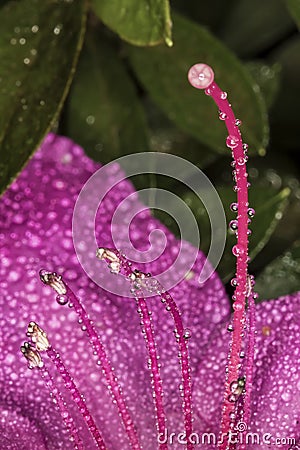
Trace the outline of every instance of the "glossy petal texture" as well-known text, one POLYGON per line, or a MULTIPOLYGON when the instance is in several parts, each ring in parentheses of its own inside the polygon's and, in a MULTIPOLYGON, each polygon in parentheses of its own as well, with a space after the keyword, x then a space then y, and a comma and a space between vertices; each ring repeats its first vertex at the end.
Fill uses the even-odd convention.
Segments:
MULTIPOLYGON (((258 434, 260 441, 259 448, 249 437, 249 450, 277 448, 289 449, 291 445, 286 438, 293 438, 300 442, 300 362, 299 354, 300 350, 300 313, 299 309, 300 293, 258 304, 256 312, 257 317, 256 324, 257 329, 254 375, 252 416, 249 431, 258 434)), ((201 432, 218 432, 221 415, 221 399, 223 392, 223 376, 226 364, 227 355, 226 350, 229 344, 229 334, 224 325, 218 325, 211 337, 211 342, 208 346, 198 367, 195 379, 194 399, 203 419, 200 423, 201 432)))
MULTIPOLYGON (((146 352, 134 300, 107 293, 89 279, 79 264, 73 247, 71 223, 74 204, 83 185, 99 166, 87 158, 81 149, 66 138, 49 135, 38 152, 0 201, 1 284, 1 367, 0 403, 1 418, 0 449, 71 449, 72 445, 69 441, 61 420, 36 370, 29 371, 19 348, 25 337, 26 325, 33 319, 45 329, 51 342, 58 350, 85 396, 87 402, 110 449, 128 449, 128 443, 117 414, 102 382, 102 376, 73 311, 66 306, 56 305, 54 292, 41 284, 38 278, 39 268, 60 272, 82 300, 107 348, 107 352, 119 378, 145 449, 154 449, 156 445, 156 433, 146 352)), ((213 336, 217 325, 229 319, 229 303, 219 278, 214 273, 204 286, 199 286, 195 275, 182 282, 171 291, 182 311, 184 323, 192 332, 190 343, 192 373, 206 365, 208 345, 212 341, 212 352, 216 348, 213 336)), ((158 300, 152 298, 147 302, 152 310, 162 365, 162 373, 170 430, 183 431, 179 388, 180 373, 172 325, 168 314, 158 300)), ((140 251, 149 248, 149 234, 154 228, 163 231, 167 239, 166 249, 158 260, 141 268, 156 274, 173 262, 180 243, 145 209, 131 222, 130 235, 133 243, 140 251)), ((99 245, 111 246, 110 223, 116 206, 127 196, 135 192, 128 180, 116 185, 105 198, 97 218, 96 233, 99 245)), ((129 207, 124 212, 124 226, 118 230, 120 249, 125 239, 131 210, 143 209, 136 196, 131 196, 129 207)), ((94 448, 86 429, 70 399, 69 403, 88 449, 94 448)), ((115 164, 107 180, 103 178, 103 183, 111 183, 121 170, 115 164)), ((192 272, 198 273, 204 262, 204 257, 200 252, 192 272)), ((206 388, 199 380, 194 383, 195 391, 206 394, 206 388)), ((95 259, 95 266, 106 276, 107 268, 95 259)), ((222 349, 217 361, 223 361, 227 353, 223 340, 222 349)), ((202 411, 195 423, 203 426, 202 411)), ((221 401, 221 393, 213 407, 218 408, 221 401)), ((221 390, 222 370, 217 388, 221 390)), ((185 252, 189 251, 189 244, 185 244, 185 252)), ((204 408, 197 403, 197 411, 204 408)), ((96 252, 94 248, 86 250, 96 252)))

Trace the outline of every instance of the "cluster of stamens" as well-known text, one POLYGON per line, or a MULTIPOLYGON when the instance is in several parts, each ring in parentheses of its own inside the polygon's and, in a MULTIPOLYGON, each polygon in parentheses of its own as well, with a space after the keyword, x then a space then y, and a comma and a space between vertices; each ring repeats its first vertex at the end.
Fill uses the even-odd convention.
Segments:
MULTIPOLYGON (((229 444, 228 435, 241 419, 248 426, 250 417, 250 400, 253 367, 255 323, 254 302, 256 295, 253 291, 254 279, 248 273, 248 237, 250 233, 248 225, 256 212, 248 205, 248 186, 246 166, 248 145, 242 143, 240 129, 241 121, 235 118, 227 99, 227 94, 221 90, 214 81, 212 69, 203 64, 192 67, 189 73, 189 80, 194 87, 205 89, 205 93, 214 99, 219 109, 219 118, 226 123, 229 133, 225 144, 232 150, 234 189, 237 193, 238 201, 231 205, 231 210, 237 213, 237 219, 232 220, 229 225, 232 232, 236 234, 237 243, 232 250, 237 259, 236 274, 231 283, 235 290, 233 297, 234 314, 228 329, 232 335, 226 371, 224 401, 222 411, 221 435, 228 437, 220 442, 220 450, 226 450, 236 448, 229 444)), ((188 341, 191 336, 191 331, 183 326, 181 314, 172 296, 151 273, 145 273, 133 267, 132 263, 117 249, 101 247, 95 252, 98 259, 106 262, 111 272, 125 277, 130 284, 130 289, 135 299, 147 350, 157 427, 157 433, 164 434, 167 426, 160 364, 151 312, 148 307, 147 296, 158 296, 170 315, 174 326, 175 341, 178 346, 179 361, 181 370, 181 381, 180 386, 187 450, 194 449, 193 442, 189 439, 193 432, 191 371, 189 362, 188 341)), ((20 350, 28 362, 29 369, 36 368, 40 370, 45 383, 52 393, 56 392, 56 401, 76 449, 84 448, 66 404, 45 366, 40 353, 45 352, 63 378, 66 388, 70 390, 99 449, 106 449, 103 439, 73 379, 56 351, 50 344, 46 333, 34 322, 30 322, 27 329, 27 335, 31 341, 23 344, 20 350)), ((40 270, 40 279, 46 285, 51 287, 57 294, 56 299, 60 305, 68 305, 76 311, 82 329, 88 336, 113 401, 116 406, 132 449, 138 450, 142 448, 139 437, 131 417, 115 372, 110 363, 103 345, 81 302, 59 274, 40 270)), ((167 444, 160 443, 159 450, 167 450, 167 444)), ((239 449, 244 450, 243 443, 239 449)))

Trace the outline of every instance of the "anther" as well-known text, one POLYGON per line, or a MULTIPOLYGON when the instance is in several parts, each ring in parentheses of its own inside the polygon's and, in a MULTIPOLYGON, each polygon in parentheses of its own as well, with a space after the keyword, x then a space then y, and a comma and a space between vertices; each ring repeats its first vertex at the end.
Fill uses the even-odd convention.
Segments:
POLYGON ((97 249, 96 253, 96 257, 101 260, 105 260, 108 264, 111 271, 115 273, 119 273, 121 264, 121 261, 119 257, 116 252, 110 249, 103 247, 101 247, 97 249))
POLYGON ((43 367, 43 362, 41 357, 39 351, 34 348, 29 342, 24 342, 24 344, 20 347, 22 353, 27 360, 28 362, 28 368, 31 369, 38 367, 40 368, 43 367))
POLYGON ((53 288, 59 295, 65 295, 67 291, 66 286, 62 279, 62 277, 55 272, 49 272, 45 270, 40 270, 39 274, 41 280, 44 284, 49 286, 53 288))
POLYGON ((50 344, 48 340, 47 335, 39 326, 37 323, 33 321, 29 323, 27 330, 27 336, 31 338, 32 342, 36 344, 36 349, 39 351, 46 351, 50 346, 50 344))

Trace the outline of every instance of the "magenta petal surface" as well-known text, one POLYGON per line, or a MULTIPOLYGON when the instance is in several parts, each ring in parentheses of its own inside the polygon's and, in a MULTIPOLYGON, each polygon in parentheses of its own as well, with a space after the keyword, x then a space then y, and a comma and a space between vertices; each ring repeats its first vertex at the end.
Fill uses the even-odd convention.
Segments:
MULTIPOLYGON (((252 397, 253 401, 249 432, 258 434, 260 441, 259 445, 249 437, 247 449, 254 450, 258 449, 266 450, 272 448, 294 449, 291 439, 296 439, 300 443, 300 360, 299 356, 300 348, 300 293, 279 298, 279 299, 261 303, 257 305, 256 334, 256 346, 254 372, 254 380, 252 397)), ((211 335, 211 341, 203 352, 203 358, 198 365, 196 374, 194 378, 194 392, 195 410, 202 420, 199 421, 199 431, 218 433, 221 414, 224 375, 230 338, 226 328, 225 324, 219 324, 211 335)), ((210 445, 202 448, 212 448, 210 445)))
MULTIPOLYGON (((155 424, 146 352, 134 300, 106 292, 89 279, 77 260, 72 239, 72 214, 77 197, 85 182, 100 166, 88 159, 80 148, 68 139, 51 134, 45 140, 42 146, 0 201, 1 290, 1 370, 0 403, 3 429, 12 431, 0 433, 0 449, 12 448, 37 450, 62 448, 67 450, 72 448, 60 418, 36 370, 29 371, 18 349, 25 338, 26 325, 33 319, 45 329, 53 345, 57 348, 83 393, 109 448, 118 450, 130 448, 114 407, 111 402, 84 333, 77 324, 77 318, 70 308, 56 304, 53 292, 38 280, 38 270, 42 268, 59 272, 82 300, 106 347, 108 355, 119 379, 145 449, 156 448, 155 424), (14 433, 14 425, 19 429, 19 434, 14 433)), ((223 287, 217 275, 213 274, 204 286, 199 286, 193 274, 171 291, 183 313, 184 324, 191 330, 190 346, 192 373, 203 367, 207 349, 210 343, 214 346, 213 337, 219 324, 225 322, 229 314, 229 303, 223 287)), ((152 310, 162 365, 162 374, 170 429, 183 431, 179 391, 180 373, 172 324, 167 313, 155 297, 147 301, 152 310)), ((171 263, 180 243, 145 209, 131 224, 130 235, 136 248, 142 250, 149 246, 149 234, 154 228, 163 231, 167 239, 167 248, 159 259, 142 267, 156 274, 171 263)), ((111 246, 110 224, 115 208, 127 196, 135 192, 129 181, 123 181, 105 198, 97 217, 96 236, 99 245, 111 246)), ((90 450, 94 448, 84 424, 69 401, 81 434, 90 450)), ((204 264, 204 257, 200 252, 192 271, 196 274, 204 264)), ((124 228, 119 229, 119 246, 126 235, 128 226, 124 210, 124 228)), ((136 196, 132 196, 132 207, 143 208, 136 196)), ((108 269, 95 259, 104 277, 108 269)), ((202 392, 204 387, 194 384, 194 392, 202 392)), ((120 169, 116 164, 111 177, 117 176, 120 169)), ((195 421, 203 426, 203 413, 195 421)), ((185 251, 189 251, 189 244, 185 243, 185 251)), ((227 352, 223 343, 222 353, 227 352)), ((95 252, 94 248, 86 250, 95 252)))

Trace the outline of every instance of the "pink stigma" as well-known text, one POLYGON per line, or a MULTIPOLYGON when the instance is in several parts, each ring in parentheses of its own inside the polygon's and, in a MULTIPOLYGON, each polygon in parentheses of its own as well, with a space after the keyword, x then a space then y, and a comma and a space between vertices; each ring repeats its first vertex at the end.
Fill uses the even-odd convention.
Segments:
POLYGON ((206 64, 202 63, 198 63, 198 64, 193 65, 190 69, 188 73, 188 79, 191 85, 196 88, 199 89, 205 89, 209 87, 212 83, 214 80, 214 73, 211 67, 206 64))

